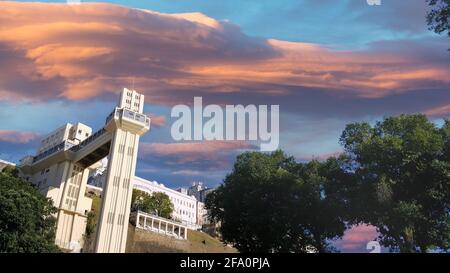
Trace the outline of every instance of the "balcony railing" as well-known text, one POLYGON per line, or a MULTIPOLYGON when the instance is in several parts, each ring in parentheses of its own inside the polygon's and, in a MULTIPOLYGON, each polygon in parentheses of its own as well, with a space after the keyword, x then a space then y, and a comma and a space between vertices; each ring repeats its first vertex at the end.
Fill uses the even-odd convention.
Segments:
POLYGON ((87 138, 83 141, 77 145, 70 148, 71 151, 76 152, 78 151, 92 142, 102 135, 107 131, 105 130, 107 129, 103 128, 101 129, 92 135, 87 138))
POLYGON ((75 144, 70 142, 70 141, 65 140, 59 144, 39 154, 33 158, 33 163, 34 163, 59 151, 69 149, 75 145, 75 144))
POLYGON ((105 124, 109 123, 110 120, 114 118, 119 118, 121 117, 137 121, 147 126, 150 126, 150 118, 147 116, 143 114, 138 113, 125 108, 121 109, 120 108, 116 108, 113 112, 110 113, 106 119, 106 123, 105 124))
MULTIPOLYGON (((68 140, 66 140, 55 146, 33 157, 32 158, 32 164, 55 153, 62 150, 68 150, 76 152, 86 146, 105 133, 107 129, 103 128, 98 131, 77 145, 68 140)), ((112 118, 120 118, 121 116, 124 118, 133 120, 143 124, 148 127, 150 126, 150 119, 148 116, 126 109, 115 108, 108 116, 106 119, 106 125, 112 118)), ((24 160, 23 164, 29 163, 30 160, 26 162, 24 160)))
POLYGON ((107 131, 103 128, 98 131, 77 145, 70 141, 71 140, 66 140, 55 146, 33 157, 32 163, 34 163, 43 159, 59 151, 65 150, 69 150, 74 152, 78 151, 105 133, 107 131))

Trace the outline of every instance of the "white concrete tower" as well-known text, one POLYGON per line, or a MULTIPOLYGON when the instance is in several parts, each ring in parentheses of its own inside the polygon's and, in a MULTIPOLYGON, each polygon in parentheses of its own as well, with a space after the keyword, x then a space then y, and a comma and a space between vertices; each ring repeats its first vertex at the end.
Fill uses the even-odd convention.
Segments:
POLYGON ((109 156, 107 173, 103 191, 102 206, 97 234, 96 247, 96 252, 124 252, 125 248, 131 199, 137 156, 139 137, 150 129, 150 118, 143 114, 144 102, 144 96, 139 94, 135 91, 123 89, 119 105, 107 118, 104 127, 92 134, 91 128, 81 123, 75 125, 67 124, 52 132, 42 140, 36 156, 27 156, 22 159, 19 168, 23 177, 36 185, 45 196, 51 198, 57 210, 56 244, 63 249, 74 252, 79 252, 83 245, 83 235, 85 231, 87 215, 91 208, 92 199, 84 196, 89 172, 88 168, 103 158, 109 156))
POLYGON ((102 200, 102 210, 98 226, 96 245, 96 252, 103 253, 125 252, 128 225, 133 185, 132 185, 135 173, 139 140, 140 136, 149 130, 150 122, 148 117, 143 114, 144 96, 133 90, 124 89, 121 95, 120 103, 113 113, 107 120, 105 129, 112 134, 107 171, 102 200))

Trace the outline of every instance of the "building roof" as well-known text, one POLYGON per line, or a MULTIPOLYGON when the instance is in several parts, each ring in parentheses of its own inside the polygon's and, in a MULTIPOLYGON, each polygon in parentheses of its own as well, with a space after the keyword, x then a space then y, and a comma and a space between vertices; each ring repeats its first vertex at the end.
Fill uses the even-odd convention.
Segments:
POLYGON ((0 159, 0 163, 7 165, 16 166, 16 164, 5 160, 0 159))
POLYGON ((173 189, 167 187, 163 184, 156 181, 151 181, 135 176, 135 180, 137 180, 141 182, 150 184, 157 187, 170 192, 177 195, 195 200, 197 199, 193 196, 188 195, 173 189))

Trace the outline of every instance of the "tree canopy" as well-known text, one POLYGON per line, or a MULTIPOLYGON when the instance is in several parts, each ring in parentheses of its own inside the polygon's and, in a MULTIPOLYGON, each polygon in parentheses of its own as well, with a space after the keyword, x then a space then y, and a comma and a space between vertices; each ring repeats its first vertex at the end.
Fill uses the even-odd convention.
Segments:
POLYGON ((360 199, 359 206, 358 220, 376 226, 381 234, 380 238, 383 245, 399 251, 406 252, 426 251, 432 248, 449 249, 450 231, 450 219, 449 215, 450 201, 450 123, 447 119, 441 129, 431 122, 423 115, 402 115, 398 117, 387 118, 371 127, 368 123, 359 123, 349 124, 340 138, 353 169, 354 175, 359 187, 358 194, 360 199))
POLYGON ((345 205, 340 196, 339 187, 330 186, 327 179, 334 172, 339 172, 338 176, 343 173, 333 159, 323 163, 316 161, 306 164, 298 163, 291 157, 287 157, 281 150, 270 154, 255 152, 248 152, 238 156, 232 172, 225 178, 224 183, 207 197, 206 206, 209 210, 212 220, 220 222, 221 226, 220 230, 224 241, 231 243, 242 252, 306 252, 314 249, 322 252, 334 250, 327 240, 341 237, 346 228, 343 217, 337 213, 339 208, 345 211, 345 205))
POLYGON ((151 194, 151 195, 143 191, 138 190, 133 188, 132 201, 132 210, 135 211, 139 210, 145 212, 152 214, 169 219, 171 219, 171 215, 174 209, 174 207, 168 195, 164 193, 160 192, 155 192, 151 194))
POLYGON ((431 8, 427 15, 427 22, 429 26, 430 30, 431 30, 439 34, 446 32, 449 37, 450 35, 450 0, 427 0, 427 1, 431 8))
POLYGON ((338 157, 333 157, 321 162, 314 160, 307 163, 300 163, 280 151, 271 153, 247 152, 238 156, 232 171, 218 188, 207 196, 206 205, 211 219, 221 223, 220 230, 224 241, 232 244, 242 252, 305 252, 312 249, 321 252, 335 251, 330 242, 343 236, 344 231, 352 225, 365 223, 375 226, 379 232, 379 242, 393 251, 408 252, 424 252, 433 249, 448 251, 450 236, 450 123, 447 119, 440 128, 422 115, 403 115, 384 119, 373 126, 365 122, 348 124, 339 140, 345 151, 338 157))
POLYGON ((52 201, 46 198, 36 189, 29 183, 17 177, 17 171, 12 168, 5 168, 4 172, 0 172, 0 252, 27 253, 31 252, 36 253, 55 252, 59 251, 55 243, 55 218, 51 215, 56 212, 56 208, 52 206, 52 201))

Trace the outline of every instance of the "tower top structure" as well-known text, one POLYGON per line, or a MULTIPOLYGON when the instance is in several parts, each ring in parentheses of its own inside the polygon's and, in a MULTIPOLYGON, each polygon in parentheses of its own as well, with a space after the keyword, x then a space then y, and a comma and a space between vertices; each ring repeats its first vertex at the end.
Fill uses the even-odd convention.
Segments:
POLYGON ((131 89, 124 88, 122 92, 121 93, 119 104, 119 108, 125 108, 138 113, 142 114, 144 109, 144 95, 141 94, 134 90, 129 90, 131 89))

